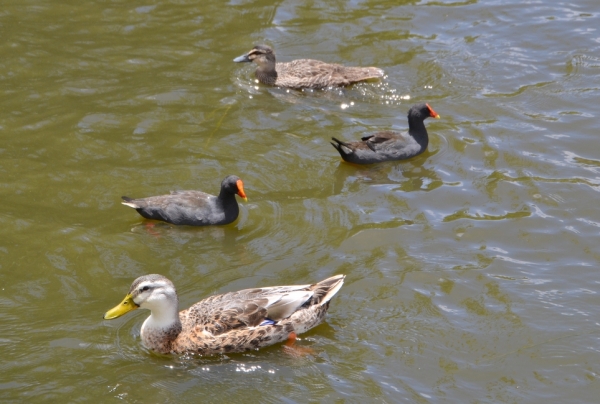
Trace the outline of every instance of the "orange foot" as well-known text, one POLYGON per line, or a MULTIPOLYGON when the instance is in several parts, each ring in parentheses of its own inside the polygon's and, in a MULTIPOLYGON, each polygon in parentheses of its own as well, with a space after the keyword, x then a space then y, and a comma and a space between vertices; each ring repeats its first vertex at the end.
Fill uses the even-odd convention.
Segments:
POLYGON ((314 356, 315 352, 312 348, 308 347, 297 346, 295 343, 297 339, 296 333, 292 332, 289 336, 283 347, 284 352, 291 356, 295 358, 301 358, 310 355, 314 356))
POLYGON ((156 224, 152 222, 146 222, 145 225, 147 233, 158 238, 160 238, 160 233, 154 230, 156 224))

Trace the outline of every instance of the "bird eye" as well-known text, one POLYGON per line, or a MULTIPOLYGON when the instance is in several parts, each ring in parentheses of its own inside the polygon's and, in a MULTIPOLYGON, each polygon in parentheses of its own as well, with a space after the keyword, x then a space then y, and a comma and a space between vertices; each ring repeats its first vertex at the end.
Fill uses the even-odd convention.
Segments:
POLYGON ((140 290, 143 292, 147 291, 151 288, 149 286, 145 286, 140 290))

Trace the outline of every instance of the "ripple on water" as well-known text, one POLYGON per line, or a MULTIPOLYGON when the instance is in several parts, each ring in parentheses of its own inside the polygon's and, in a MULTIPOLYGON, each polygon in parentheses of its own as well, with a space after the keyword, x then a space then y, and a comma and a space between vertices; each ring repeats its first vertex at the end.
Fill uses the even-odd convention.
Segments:
POLYGON ((177 6, 143 6, 100 2, 42 5, 4 4, 0 13, 3 42, 0 186, 0 220, 5 236, 0 245, 3 400, 76 402, 108 397, 130 402, 237 402, 252 397, 261 402, 352 401, 467 402, 596 402, 599 355, 597 311, 599 214, 596 205, 598 186, 597 117, 599 49, 597 0, 575 3, 503 1, 336 3, 317 0, 309 5, 299 2, 264 3, 179 1, 177 6), (99 320, 102 313, 120 300, 135 277, 152 272, 166 274, 176 283, 182 308, 214 293, 254 286, 310 282, 335 273, 347 273, 347 282, 333 301, 327 322, 304 336, 300 344, 316 351, 312 356, 291 358, 278 346, 251 353, 210 358, 158 356, 142 348, 138 333, 147 312, 139 311, 112 322, 99 320), (247 182, 249 202, 241 204, 241 218, 230 226, 187 228, 149 223, 119 203, 120 194, 155 195, 174 189, 201 189, 214 193, 219 180, 231 172, 247 182), (254 83, 254 66, 230 61, 257 41, 274 43, 282 61, 305 56, 347 65, 375 65, 384 69, 386 78, 341 89, 299 91, 274 88, 254 83), (432 137, 428 152, 411 160, 362 168, 343 163, 328 142, 331 136, 350 140, 380 129, 406 130, 406 109, 417 101, 429 101, 443 119, 425 122, 432 137))

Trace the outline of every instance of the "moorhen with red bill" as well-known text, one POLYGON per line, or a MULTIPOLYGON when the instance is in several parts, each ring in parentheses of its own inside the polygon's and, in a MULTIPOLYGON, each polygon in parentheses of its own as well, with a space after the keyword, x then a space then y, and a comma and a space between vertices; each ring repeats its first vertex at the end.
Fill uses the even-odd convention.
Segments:
POLYGON ((331 138, 335 143, 331 143, 345 161, 357 164, 370 164, 387 161, 402 160, 410 158, 420 154, 426 150, 429 140, 427 131, 424 124, 424 120, 430 116, 439 120, 440 116, 426 103, 415 105, 409 109, 408 113, 409 131, 404 133, 389 131, 378 132, 368 136, 362 137, 361 141, 345 142, 339 140, 334 137, 331 138))
POLYGON ((239 213, 239 208, 235 194, 247 201, 242 180, 237 176, 229 175, 222 181, 220 193, 216 196, 195 190, 173 191, 168 195, 154 196, 145 198, 135 199, 124 196, 122 204, 134 208, 144 218, 163 221, 177 225, 187 225, 196 226, 228 224, 236 220, 239 213))

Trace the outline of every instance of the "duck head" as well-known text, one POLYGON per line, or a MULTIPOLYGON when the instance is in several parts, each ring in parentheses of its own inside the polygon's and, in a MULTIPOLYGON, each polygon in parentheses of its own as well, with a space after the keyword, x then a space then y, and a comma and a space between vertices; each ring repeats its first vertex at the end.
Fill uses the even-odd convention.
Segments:
POLYGON ((247 62, 249 63, 253 62, 262 67, 268 65, 275 63, 275 54, 272 48, 267 45, 255 45, 249 52, 232 60, 237 63, 247 62))

